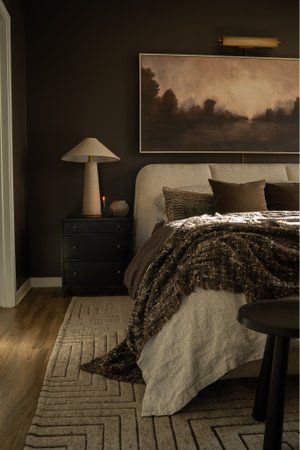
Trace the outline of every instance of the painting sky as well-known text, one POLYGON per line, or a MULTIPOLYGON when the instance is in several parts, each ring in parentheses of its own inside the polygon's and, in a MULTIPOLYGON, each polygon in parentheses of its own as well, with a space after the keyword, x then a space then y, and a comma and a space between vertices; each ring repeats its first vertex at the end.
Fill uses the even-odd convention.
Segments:
POLYGON ((281 106, 288 110, 293 106, 293 102, 299 95, 299 66, 297 60, 262 58, 207 57, 191 56, 174 56, 142 55, 142 67, 151 69, 155 74, 155 78, 160 86, 160 96, 168 89, 172 89, 176 95, 179 105, 187 108, 195 104, 202 105, 207 98, 213 99, 217 102, 216 108, 228 110, 239 115, 245 115, 250 119, 256 115, 264 112, 268 108, 276 108, 281 106))

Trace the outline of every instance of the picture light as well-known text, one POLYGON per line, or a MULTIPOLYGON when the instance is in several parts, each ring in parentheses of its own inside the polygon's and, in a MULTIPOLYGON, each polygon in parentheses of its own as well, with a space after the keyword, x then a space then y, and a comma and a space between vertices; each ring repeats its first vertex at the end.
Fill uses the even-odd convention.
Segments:
POLYGON ((268 37, 250 37, 228 36, 223 36, 217 40, 220 46, 230 46, 242 48, 246 49, 258 47, 269 48, 276 48, 281 43, 278 38, 268 37))

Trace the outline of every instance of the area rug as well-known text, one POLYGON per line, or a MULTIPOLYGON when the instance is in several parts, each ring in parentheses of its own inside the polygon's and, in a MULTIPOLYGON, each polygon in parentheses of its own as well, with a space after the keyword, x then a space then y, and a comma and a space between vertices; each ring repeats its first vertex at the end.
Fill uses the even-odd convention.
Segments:
MULTIPOLYGON (((252 379, 219 381, 203 391, 188 405, 184 409, 172 416, 140 418, 140 411, 144 388, 140 385, 110 380, 96 374, 91 374, 80 370, 80 365, 105 352, 113 347, 123 339, 132 307, 131 300, 127 297, 73 298, 67 312, 56 341, 48 365, 36 412, 26 440, 25 449, 92 450, 193 450, 201 449, 252 450, 262 449, 264 425, 256 422, 251 416, 256 381, 252 379)), ((296 379, 289 378, 287 384, 287 399, 285 413, 283 449, 296 449, 298 444, 298 385, 296 379)))

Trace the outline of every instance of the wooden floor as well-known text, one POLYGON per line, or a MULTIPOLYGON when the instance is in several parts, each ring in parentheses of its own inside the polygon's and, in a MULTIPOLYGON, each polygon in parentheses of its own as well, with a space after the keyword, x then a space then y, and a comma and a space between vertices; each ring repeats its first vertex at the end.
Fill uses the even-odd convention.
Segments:
POLYGON ((71 298, 63 298, 60 289, 54 288, 48 289, 32 289, 16 308, 8 309, 0 308, 0 450, 23 450, 25 439, 35 411, 46 368, 55 340, 69 304, 71 298))

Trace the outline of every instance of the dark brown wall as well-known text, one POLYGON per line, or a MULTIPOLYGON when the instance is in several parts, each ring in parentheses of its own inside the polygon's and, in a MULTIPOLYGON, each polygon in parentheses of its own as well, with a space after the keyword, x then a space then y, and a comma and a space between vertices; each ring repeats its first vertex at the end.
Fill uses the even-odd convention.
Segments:
POLYGON ((4 0, 5 5, 11 17, 12 55, 12 97, 13 119, 13 141, 14 163, 14 186, 15 220, 16 256, 17 287, 20 287, 27 277, 27 247, 28 241, 26 219, 26 205, 27 149, 26 108, 26 87, 25 48, 25 12, 23 0, 4 0))
MULTIPOLYGON (((30 265, 31 276, 56 276, 60 274, 60 221, 65 216, 81 208, 83 165, 60 162, 60 156, 86 136, 97 137, 121 158, 121 162, 101 166, 101 179, 104 192, 112 199, 125 199, 133 203, 135 177, 139 169, 146 164, 161 162, 199 162, 203 161, 240 162, 239 155, 160 155, 138 155, 138 52, 213 54, 221 53, 215 42, 221 34, 277 36, 284 42, 277 50, 259 52, 254 54, 284 57, 298 57, 298 16, 297 3, 293 0, 253 0, 249 2, 237 0, 207 2, 196 0, 125 0, 76 0, 70 1, 28 0, 28 72, 29 192, 30 265)), ((296 161, 295 156, 249 156, 246 161, 296 161)))

